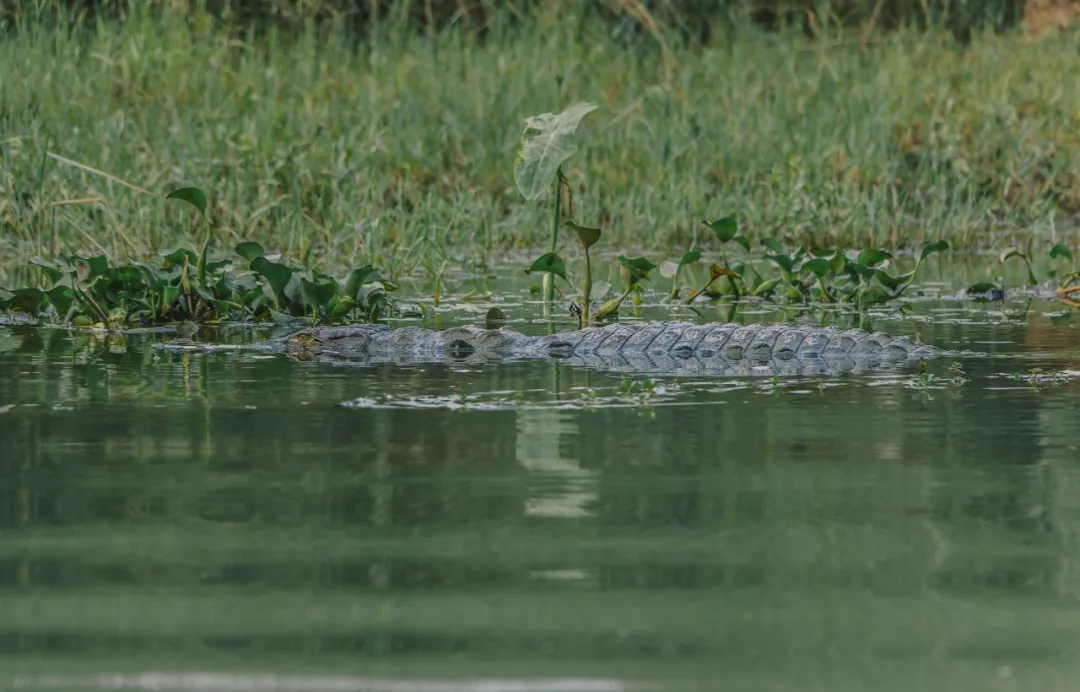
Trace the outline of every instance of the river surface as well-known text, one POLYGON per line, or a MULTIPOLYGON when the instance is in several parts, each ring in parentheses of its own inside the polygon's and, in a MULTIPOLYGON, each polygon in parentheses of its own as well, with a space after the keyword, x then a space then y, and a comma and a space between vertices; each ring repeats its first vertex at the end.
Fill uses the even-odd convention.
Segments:
MULTIPOLYGON (((529 690, 1074 690, 1080 675, 1080 330, 1060 304, 1037 300, 1002 303, 928 301, 872 316, 866 327, 911 335, 943 348, 976 352, 893 371, 835 376, 640 378, 538 362, 486 365, 338 367, 257 353, 182 354, 153 351, 154 335, 109 340, 59 329, 0 325, 0 688, 86 690, 529 690)), ((740 321, 788 319, 751 312, 740 321)))

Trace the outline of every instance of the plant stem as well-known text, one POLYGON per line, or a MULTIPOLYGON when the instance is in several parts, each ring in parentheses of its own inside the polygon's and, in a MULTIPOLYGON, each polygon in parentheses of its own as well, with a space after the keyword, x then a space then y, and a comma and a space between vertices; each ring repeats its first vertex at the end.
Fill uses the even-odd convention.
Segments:
MULTIPOLYGON (((555 252, 557 246, 559 225, 561 210, 561 194, 562 190, 559 172, 557 171, 554 182, 554 197, 552 207, 553 212, 552 219, 552 227, 551 252, 555 252)), ((545 272, 543 280, 543 290, 545 302, 550 302, 554 300, 554 275, 549 272, 545 272)))
POLYGON ((212 238, 212 227, 209 221, 204 219, 207 226, 206 235, 200 254, 197 266, 197 278, 200 286, 206 289, 206 264, 208 251, 212 238))
POLYGON ((591 281, 591 261, 588 247, 585 247, 585 258, 586 270, 583 285, 581 320, 583 327, 587 327, 589 323, 590 298, 592 282, 591 281))

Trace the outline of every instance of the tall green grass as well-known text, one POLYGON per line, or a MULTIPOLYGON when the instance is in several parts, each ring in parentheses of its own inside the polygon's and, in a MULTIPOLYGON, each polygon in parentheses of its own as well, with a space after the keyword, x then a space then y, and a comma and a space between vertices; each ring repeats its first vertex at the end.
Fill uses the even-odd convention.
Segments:
POLYGON ((479 263, 524 246, 541 246, 550 232, 545 203, 523 203, 513 184, 513 163, 525 117, 586 99, 602 105, 579 132, 581 148, 568 168, 578 222, 604 228, 604 246, 632 249, 681 248, 699 236, 708 248, 699 220, 737 212, 751 241, 767 235, 799 241, 901 247, 943 237, 958 249, 1069 239, 1068 219, 1080 206, 1080 34, 1037 39, 979 33, 963 48, 947 33, 901 30, 869 38, 810 41, 799 34, 765 34, 748 24, 728 38, 663 54, 645 32, 631 45, 610 36, 610 26, 551 8, 521 24, 507 14, 493 14, 485 41, 453 29, 434 34, 378 25, 362 40, 332 25, 312 26, 287 39, 277 33, 239 37, 204 12, 176 13, 137 4, 124 23, 22 20, 0 43, 0 263, 67 250, 134 256, 195 241, 189 210, 163 199, 173 188, 192 183, 208 191, 221 249, 252 237, 279 248, 292 260, 330 268, 369 262, 415 267, 479 263))

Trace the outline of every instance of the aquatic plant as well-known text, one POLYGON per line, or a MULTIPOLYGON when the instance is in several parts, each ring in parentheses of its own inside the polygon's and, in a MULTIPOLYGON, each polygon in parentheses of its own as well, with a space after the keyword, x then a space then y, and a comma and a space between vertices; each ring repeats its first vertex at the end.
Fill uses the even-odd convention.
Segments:
POLYGON ((521 148, 515 161, 514 171, 515 183, 526 200, 536 200, 550 186, 552 195, 551 208, 551 229, 550 252, 533 263, 529 271, 544 271, 543 288, 544 300, 550 302, 554 297, 554 275, 566 276, 555 271, 562 261, 557 255, 558 233, 561 220, 562 194, 564 187, 569 191, 569 184, 562 172, 562 165, 578 148, 575 133, 582 119, 597 108, 595 104, 581 102, 573 104, 557 114, 547 113, 527 118, 525 129, 521 137, 521 148))

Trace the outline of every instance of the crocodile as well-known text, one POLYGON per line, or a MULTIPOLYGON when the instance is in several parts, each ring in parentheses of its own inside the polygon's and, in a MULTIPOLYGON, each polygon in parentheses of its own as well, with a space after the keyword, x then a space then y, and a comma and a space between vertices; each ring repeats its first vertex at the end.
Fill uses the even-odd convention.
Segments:
POLYGON ((618 323, 534 337, 508 328, 489 329, 468 325, 439 331, 411 326, 393 329, 379 323, 305 329, 280 338, 244 345, 202 345, 183 338, 156 345, 160 350, 254 350, 287 354, 299 360, 361 364, 484 363, 542 359, 596 369, 637 374, 778 375, 823 374, 893 368, 948 354, 942 350, 905 337, 854 329, 783 324, 697 324, 689 322, 618 323))

